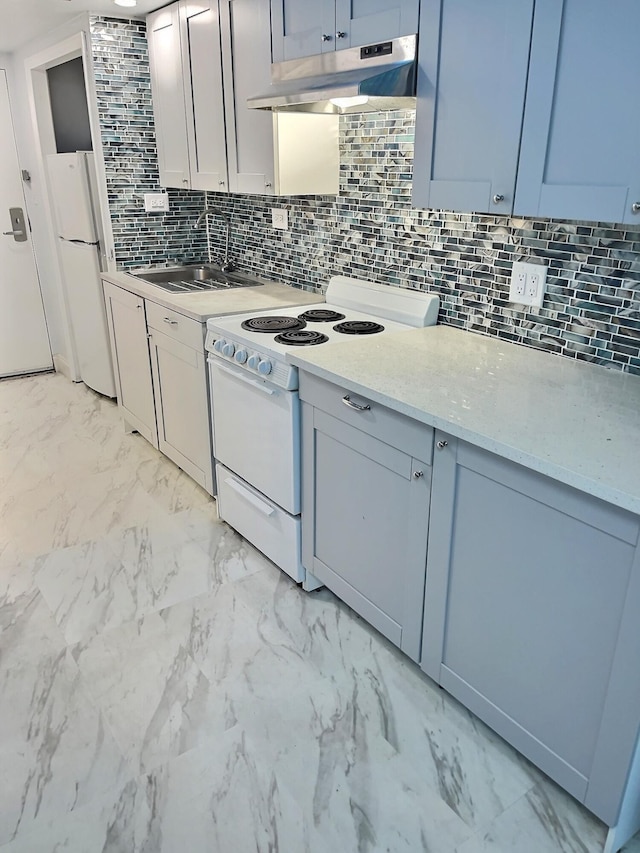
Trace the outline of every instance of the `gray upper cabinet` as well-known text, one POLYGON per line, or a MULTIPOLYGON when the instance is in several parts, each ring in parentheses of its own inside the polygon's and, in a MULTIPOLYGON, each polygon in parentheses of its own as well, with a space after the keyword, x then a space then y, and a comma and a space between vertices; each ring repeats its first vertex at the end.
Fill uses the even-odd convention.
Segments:
POLYGON ((364 45, 416 33, 418 29, 419 0, 271 0, 272 38, 272 53, 274 62, 304 57, 335 50, 364 45))
POLYGON ((429 510, 433 430, 404 416, 349 393, 345 389, 300 372, 300 395, 303 402, 302 555, 304 567, 414 660, 419 660, 429 510))
POLYGON ((221 32, 218 2, 205 3, 188 1, 180 3, 183 70, 183 77, 187 110, 187 136, 189 147, 191 188, 197 190, 212 190, 225 191, 227 187, 227 163, 221 44, 221 32))
POLYGON ((238 193, 273 194, 275 190, 273 122, 272 112, 247 108, 246 100, 266 86, 270 75, 269 12, 269 0, 236 0, 220 4, 224 32, 229 35, 223 39, 222 46, 224 73, 225 110, 227 118, 227 128, 229 191, 238 193))
POLYGON ((637 60, 640 6, 635 0, 529 0, 516 3, 506 0, 422 0, 421 10, 413 201, 415 206, 449 210, 640 223, 640 111, 633 106, 628 93, 640 90, 640 67, 637 60))
POLYGON ((514 212, 518 214, 631 223, 640 223, 640 112, 637 95, 640 90, 640 64, 638 60, 638 46, 640 42, 640 3, 633 0, 537 0, 518 180, 514 212))
POLYGON ((513 206, 533 13, 533 0, 482 0, 422 0, 420 18, 418 90, 413 196, 414 206, 449 210, 509 213, 513 206))
POLYGON ((271 0, 215 0, 205 3, 181 0, 147 17, 154 108, 161 185, 222 192, 280 195, 337 193, 339 181, 339 124, 337 116, 284 113, 248 109, 246 99, 269 86, 271 62, 269 14, 271 0))
POLYGON ((640 613, 640 518, 466 443, 436 433, 439 444, 434 457, 421 668, 609 825, 617 823, 640 724, 640 671, 637 665, 638 620, 640 613))
POLYGON ((147 16, 147 35, 149 46, 153 100, 161 186, 204 190, 225 190, 227 183, 226 147, 218 3, 187 3, 180 1, 147 16))
POLYGON ((180 41, 180 30, 179 7, 177 3, 147 16, 147 37, 149 49, 151 78, 160 180, 162 186, 184 188, 190 187, 189 158, 189 148, 186 132, 186 107, 183 83, 182 56, 180 41))

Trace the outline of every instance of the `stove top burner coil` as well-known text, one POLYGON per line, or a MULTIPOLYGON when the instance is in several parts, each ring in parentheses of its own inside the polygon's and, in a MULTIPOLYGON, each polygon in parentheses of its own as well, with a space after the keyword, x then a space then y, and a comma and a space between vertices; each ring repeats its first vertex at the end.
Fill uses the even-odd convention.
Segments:
POLYGON ((241 323, 241 328, 254 332, 273 333, 305 329, 306 323, 296 317, 278 316, 271 316, 267 315, 250 318, 241 323))
POLYGON ((353 335, 364 335, 375 334, 384 331, 384 326, 372 321, 356 320, 339 323, 333 327, 334 331, 344 334, 353 335))
POLYGON ((298 346, 310 346, 324 343, 329 340, 328 336, 314 330, 307 329, 299 330, 287 331, 276 336, 274 340, 278 343, 287 345, 298 346))
POLYGON ((333 310, 327 309, 311 309, 299 315, 298 314, 300 320, 311 322, 336 322, 344 319, 345 315, 333 310))

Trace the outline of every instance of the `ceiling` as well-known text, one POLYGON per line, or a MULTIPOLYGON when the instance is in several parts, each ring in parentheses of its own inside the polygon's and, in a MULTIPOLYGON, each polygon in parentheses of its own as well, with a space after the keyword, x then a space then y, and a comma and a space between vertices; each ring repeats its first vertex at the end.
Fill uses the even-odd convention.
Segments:
POLYGON ((114 17, 142 17, 149 12, 166 4, 169 0, 138 0, 136 8, 132 9, 116 6, 112 0, 0 0, 0 53, 10 53, 20 48, 31 40, 40 36, 65 23, 79 14, 86 11, 114 17))

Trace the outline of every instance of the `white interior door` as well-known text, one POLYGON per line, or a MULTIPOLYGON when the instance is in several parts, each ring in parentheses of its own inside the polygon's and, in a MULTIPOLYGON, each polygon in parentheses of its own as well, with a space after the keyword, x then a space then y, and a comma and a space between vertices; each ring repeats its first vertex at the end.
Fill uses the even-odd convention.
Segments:
MULTIPOLYGON (((0 234, 0 376, 7 376, 52 368, 52 359, 41 294, 32 248, 29 229, 26 223, 26 241, 16 241, 12 235, 0 234)), ((6 73, 0 69, 0 127, 4 128, 0 136, 0 232, 13 231, 10 208, 20 208, 26 216, 22 184, 10 110, 6 73)))

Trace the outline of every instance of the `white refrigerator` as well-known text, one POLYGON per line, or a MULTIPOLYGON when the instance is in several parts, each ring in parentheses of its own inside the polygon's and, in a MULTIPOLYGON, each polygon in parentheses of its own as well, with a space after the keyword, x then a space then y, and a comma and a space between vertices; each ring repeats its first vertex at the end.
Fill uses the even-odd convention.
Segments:
POLYGON ((47 156, 48 177, 55 211, 56 224, 65 293, 71 322, 71 331, 81 378, 87 386, 108 397, 116 397, 116 391, 110 349, 105 305, 100 273, 104 266, 104 246, 97 198, 94 160, 91 151, 47 156))

